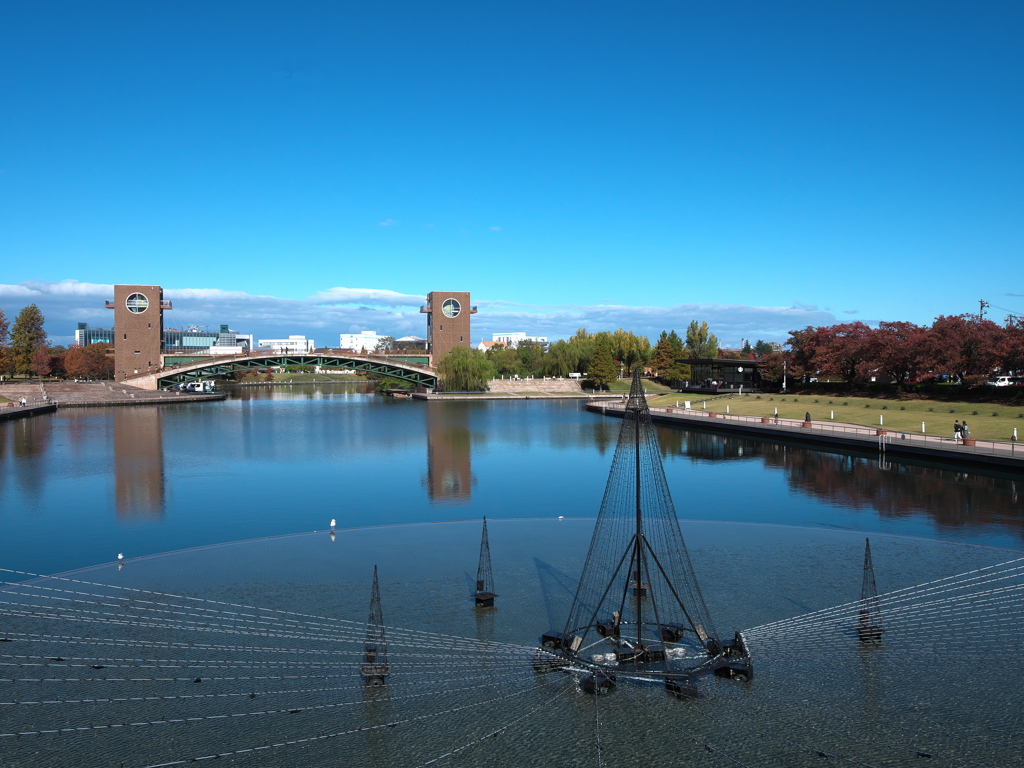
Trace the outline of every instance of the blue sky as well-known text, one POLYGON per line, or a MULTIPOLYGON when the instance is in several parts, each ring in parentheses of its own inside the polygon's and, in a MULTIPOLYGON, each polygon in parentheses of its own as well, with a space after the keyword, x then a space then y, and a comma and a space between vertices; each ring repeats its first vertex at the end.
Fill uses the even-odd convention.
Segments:
POLYGON ((40 304, 53 339, 67 342, 77 321, 110 324, 102 305, 113 283, 159 283, 175 304, 168 325, 222 323, 263 337, 302 332, 325 344, 352 329, 426 335, 419 304, 430 289, 470 290, 475 304, 474 341, 510 329, 563 337, 582 327, 652 334, 704 318, 727 345, 745 338, 784 341, 788 329, 859 319, 929 322, 937 315, 971 312, 986 298, 996 319, 1024 310, 1024 45, 1024 4, 1017 2, 426 3, 422 2, 0 2, 0 307, 11 317, 30 300, 40 304))

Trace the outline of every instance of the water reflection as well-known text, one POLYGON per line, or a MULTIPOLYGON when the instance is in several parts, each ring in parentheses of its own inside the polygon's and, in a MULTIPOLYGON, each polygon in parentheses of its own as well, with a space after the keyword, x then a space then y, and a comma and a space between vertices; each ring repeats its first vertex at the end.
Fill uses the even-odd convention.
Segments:
POLYGON ((761 456, 763 444, 750 440, 700 431, 688 432, 683 430, 661 427, 657 431, 663 457, 681 455, 696 460, 706 460, 753 459, 761 456))
POLYGON ((463 408, 450 408, 446 403, 426 403, 427 473, 424 482, 430 501, 434 503, 468 503, 475 480, 471 470, 471 450, 472 436, 468 424, 470 410, 463 408))
POLYGON ((872 508, 885 517, 903 518, 926 513, 941 526, 955 528, 971 525, 1001 524, 1024 530, 1024 507, 1020 502, 1016 480, 934 467, 891 463, 881 465, 871 458, 808 451, 780 450, 781 446, 770 446, 763 456, 766 466, 783 470, 791 487, 828 503, 855 509, 872 508))
MULTIPOLYGON (((242 389, 224 403, 122 408, 69 409, 0 426, 0 565, 60 571, 112 558, 120 550, 132 556, 236 539, 324 528, 333 516, 341 527, 470 518, 590 516, 598 509, 621 421, 584 411, 576 402, 534 401, 435 403, 377 397, 355 382, 342 386, 251 387, 242 389)), ((894 463, 879 467, 876 455, 851 456, 709 433, 659 428, 670 486, 684 517, 819 524, 949 537, 1012 546, 1024 539, 1024 514, 1018 489, 1022 481, 1007 473, 957 472, 949 469, 894 463)))
POLYGON ((1009 475, 968 472, 936 466, 898 463, 866 456, 832 453, 784 444, 777 444, 709 433, 662 428, 658 434, 663 456, 684 456, 694 461, 760 460, 766 468, 783 472, 790 488, 832 506, 856 510, 875 509, 883 518, 898 519, 927 516, 940 526, 953 529, 991 525, 1008 526, 1024 534, 1024 510, 1018 481, 1009 475))
POLYGON ((38 499, 42 492, 48 479, 48 472, 44 459, 49 451, 52 428, 50 419, 46 417, 29 417, 12 422, 5 426, 10 430, 11 456, 15 479, 20 490, 29 498, 38 499))
POLYGON ((161 425, 163 413, 159 407, 122 407, 113 410, 113 439, 116 515, 119 522, 162 519, 165 507, 165 478, 162 429, 161 425))

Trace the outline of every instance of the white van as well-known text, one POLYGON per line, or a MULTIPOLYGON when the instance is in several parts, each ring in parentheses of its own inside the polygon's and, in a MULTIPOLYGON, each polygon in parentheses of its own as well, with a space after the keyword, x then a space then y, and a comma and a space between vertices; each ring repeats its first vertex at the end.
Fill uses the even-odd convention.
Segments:
POLYGON ((988 385, 1000 387, 1009 386, 1015 386, 1019 383, 1015 377, 1007 376, 999 376, 992 379, 987 382, 988 385))

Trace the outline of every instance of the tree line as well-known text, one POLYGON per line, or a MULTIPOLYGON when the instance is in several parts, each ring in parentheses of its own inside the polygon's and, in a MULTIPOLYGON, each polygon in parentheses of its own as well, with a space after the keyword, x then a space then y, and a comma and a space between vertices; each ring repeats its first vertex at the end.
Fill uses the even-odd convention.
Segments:
POLYGON ((110 344, 98 343, 84 347, 77 345, 66 347, 59 345, 51 346, 45 328, 45 319, 37 305, 32 304, 22 309, 11 323, 0 308, 0 376, 8 377, 14 375, 28 376, 94 379, 112 379, 114 370, 113 359, 107 355, 110 344))
POLYGON ((792 377, 823 376, 855 383, 882 380, 899 385, 920 383, 938 378, 970 385, 984 384, 996 371, 1024 373, 1024 319, 1011 316, 1003 326, 973 314, 939 316, 929 327, 902 321, 881 322, 876 329, 859 322, 805 328, 789 332, 788 353, 766 357, 765 377, 772 381, 781 379, 783 361, 792 377))
POLYGON ((628 375, 636 368, 652 369, 652 375, 666 382, 689 377, 689 365, 683 361, 698 358, 713 358, 719 356, 719 343, 706 322, 692 321, 682 338, 674 330, 662 333, 657 344, 652 347, 648 338, 626 330, 590 332, 581 327, 570 339, 556 341, 547 346, 536 342, 522 341, 515 348, 496 344, 485 352, 457 346, 438 363, 438 371, 448 391, 482 391, 491 378, 566 377, 573 373, 586 374, 585 385, 604 389, 621 374, 628 375))

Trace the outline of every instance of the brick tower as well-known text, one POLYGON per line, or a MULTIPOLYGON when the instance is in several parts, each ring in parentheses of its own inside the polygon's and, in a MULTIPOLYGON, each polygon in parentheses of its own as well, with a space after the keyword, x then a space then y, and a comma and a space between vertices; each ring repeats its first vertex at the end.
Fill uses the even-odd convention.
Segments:
POLYGON ((114 300, 106 302, 105 307, 114 311, 115 381, 123 381, 132 376, 156 371, 162 364, 161 352, 163 337, 163 311, 171 309, 171 302, 163 300, 162 287, 149 285, 114 285, 114 300))
POLYGON ((427 314, 427 335, 428 349, 432 365, 436 365, 450 350, 457 346, 470 347, 471 329, 470 316, 478 311, 475 307, 470 306, 470 292, 434 291, 427 295, 427 304, 421 307, 421 313, 427 314))

